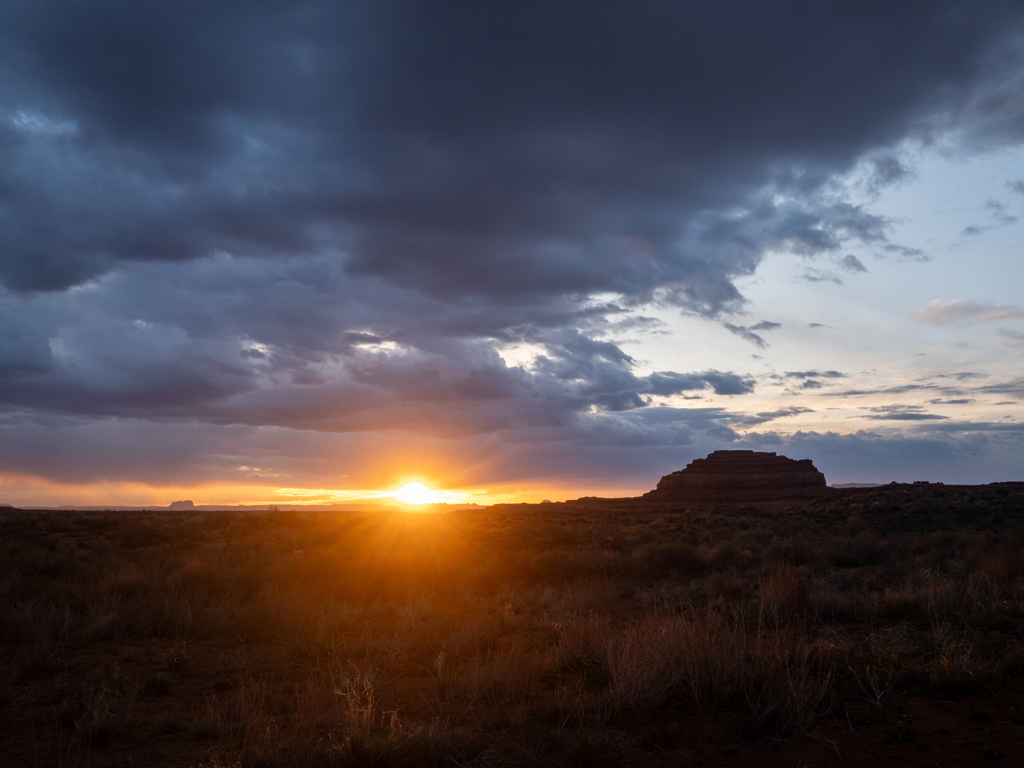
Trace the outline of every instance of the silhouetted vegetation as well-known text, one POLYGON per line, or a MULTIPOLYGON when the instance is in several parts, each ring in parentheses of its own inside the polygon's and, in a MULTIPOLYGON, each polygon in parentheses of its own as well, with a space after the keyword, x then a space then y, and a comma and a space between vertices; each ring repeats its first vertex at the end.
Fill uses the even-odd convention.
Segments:
MULTIPOLYGON (((572 765, 625 764, 644 752, 693 756, 707 749, 744 751, 792 740, 829 721, 901 749, 924 739, 904 711, 907 698, 962 702, 977 728, 1019 718, 1017 697, 1024 682, 1024 497, 997 489, 935 489, 910 494, 895 490, 827 500, 794 509, 726 508, 691 510, 592 502, 430 513, 158 513, 0 512, 0 632, 3 747, 15 765, 104 765, 123 753, 139 764, 229 766, 461 765, 475 763, 572 765), (1006 718, 971 702, 981 694, 998 697, 1006 718)), ((1008 747, 986 742, 975 750, 1002 754, 1008 747)))

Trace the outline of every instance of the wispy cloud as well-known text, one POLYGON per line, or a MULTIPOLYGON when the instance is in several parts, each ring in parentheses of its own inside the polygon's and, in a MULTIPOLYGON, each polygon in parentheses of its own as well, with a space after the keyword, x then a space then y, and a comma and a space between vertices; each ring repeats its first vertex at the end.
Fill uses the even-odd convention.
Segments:
POLYGON ((762 349, 767 347, 768 345, 765 339, 745 326, 739 326, 726 322, 721 325, 732 333, 757 346, 762 349))
POLYGON ((974 371, 961 371, 955 372, 937 374, 933 374, 923 377, 925 379, 953 379, 957 381, 971 381, 989 378, 990 374, 974 371))
POLYGON ((831 370, 825 371, 810 370, 806 371, 788 371, 780 376, 774 378, 791 379, 795 379, 800 381, 800 389, 805 390, 813 390, 822 389, 824 385, 821 379, 834 379, 847 378, 847 375, 838 371, 831 370))
POLYGON ((874 388, 865 388, 848 390, 832 393, 836 396, 848 396, 852 397, 869 395, 890 394, 900 394, 922 390, 937 390, 942 388, 937 385, 931 384, 913 384, 896 385, 874 388))
POLYGON ((1024 345, 1024 332, 1021 332, 1008 329, 999 329, 999 335, 1009 340, 1010 345, 1024 345))
POLYGON ((1024 308, 1017 306, 988 304, 976 301, 958 299, 946 301, 935 299, 917 310, 912 317, 916 322, 940 327, 955 324, 983 324, 999 322, 1024 317, 1024 308))
POLYGON ((839 285, 843 284, 841 279, 833 273, 826 271, 812 268, 805 271, 802 277, 806 281, 814 283, 825 282, 830 282, 839 285))
POLYGON ((777 329, 781 327, 780 323, 763 320, 751 326, 744 326, 723 322, 722 326, 734 334, 752 343, 761 348, 766 348, 768 345, 765 339, 755 331, 769 331, 777 329))
POLYGON ((839 265, 841 268, 849 272, 858 273, 856 272, 864 273, 868 271, 861 261, 854 254, 848 254, 840 260, 839 265))
POLYGON ((1024 399, 1024 379, 1015 379, 1007 382, 979 387, 976 391, 983 393, 1008 395, 1020 399, 1024 399))
POLYGON ((734 428, 745 428, 759 425, 782 418, 808 413, 814 413, 813 409, 799 406, 794 406, 744 416, 730 421, 730 426, 734 428))
POLYGON ((870 413, 866 418, 878 420, 895 421, 908 421, 941 420, 950 418, 943 415, 928 413, 920 406, 910 405, 892 405, 867 408, 870 413))
POLYGON ((848 374, 833 370, 827 370, 823 371, 815 370, 810 370, 806 371, 788 371, 783 374, 785 377, 802 379, 815 378, 827 378, 832 379, 847 378, 848 374))
MULTIPOLYGON (((967 226, 962 230, 962 234, 969 236, 978 236, 985 232, 1018 222, 1018 217, 1008 213, 1005 204, 993 199, 988 199, 983 207, 990 215, 994 219, 994 223, 987 225, 982 225, 976 224, 967 226)), ((1013 189, 1012 182, 1009 186, 1013 189)))

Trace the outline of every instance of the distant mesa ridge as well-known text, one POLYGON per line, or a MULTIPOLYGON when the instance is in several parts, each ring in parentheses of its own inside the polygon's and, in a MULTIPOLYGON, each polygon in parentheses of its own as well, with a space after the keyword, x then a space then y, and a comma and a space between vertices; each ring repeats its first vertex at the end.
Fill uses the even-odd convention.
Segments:
POLYGON ((770 452, 757 452, 750 450, 720 450, 712 453, 706 458, 694 460, 683 469, 664 476, 655 489, 642 497, 650 500, 706 503, 729 502, 756 502, 789 499, 814 498, 827 495, 829 491, 824 474, 816 469, 810 459, 796 460, 770 452))
POLYGON ((195 507, 194 503, 190 500, 181 500, 177 501, 174 501, 169 505, 169 509, 194 509, 195 507))

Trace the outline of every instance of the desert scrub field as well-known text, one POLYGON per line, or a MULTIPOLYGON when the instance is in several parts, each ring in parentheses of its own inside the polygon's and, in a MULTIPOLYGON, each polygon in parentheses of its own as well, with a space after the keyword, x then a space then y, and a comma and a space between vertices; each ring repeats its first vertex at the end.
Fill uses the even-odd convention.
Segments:
POLYGON ((593 765, 766 764, 813 749, 874 763, 960 749, 956 764, 1020 758, 1024 724, 1024 497, 997 487, 970 489, 885 490, 798 507, 687 509, 600 501, 421 513, 162 513, 5 512, 0 515, 0 760, 11 765, 149 765, 273 767, 375 765, 593 765))

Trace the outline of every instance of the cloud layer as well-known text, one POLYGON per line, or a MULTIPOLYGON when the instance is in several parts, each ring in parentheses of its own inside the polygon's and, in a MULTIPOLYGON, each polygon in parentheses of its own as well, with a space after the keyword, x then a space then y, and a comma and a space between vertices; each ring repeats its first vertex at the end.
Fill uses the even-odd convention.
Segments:
MULTIPOLYGON (((822 257, 851 275, 867 270, 845 247, 856 244, 883 258, 919 258, 922 253, 892 240, 890 221, 854 203, 837 180, 859 163, 871 164, 874 187, 896 182, 907 173, 889 151, 899 143, 953 135, 965 151, 1020 142, 1024 123, 1004 109, 1019 83, 1020 3, 838 4, 490 3, 156 2, 13 2, 0 9, 0 403, 9 418, 54 419, 55 442, 73 418, 361 435, 392 431, 423 438, 506 436, 527 445, 735 440, 729 414, 684 408, 678 400, 706 393, 740 398, 756 391, 753 377, 703 364, 646 373, 621 345, 627 328, 644 330, 636 314, 650 305, 707 318, 762 349, 779 322, 745 320, 738 279, 752 275, 771 250, 822 257), (506 362, 513 347, 534 350, 522 366, 506 362)), ((934 301, 918 313, 925 323, 986 322, 1021 316, 1016 308, 934 301)), ((831 372, 794 374, 803 389, 816 389, 831 372)), ((751 426, 800 411, 762 411, 742 423, 751 426)), ((535 454, 508 456, 508 464, 537 465, 535 454)), ((923 418, 914 411, 889 411, 872 418, 923 418)), ((839 281, 831 272, 808 272, 810 279, 839 281)))

